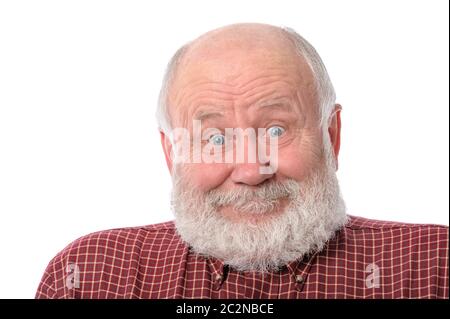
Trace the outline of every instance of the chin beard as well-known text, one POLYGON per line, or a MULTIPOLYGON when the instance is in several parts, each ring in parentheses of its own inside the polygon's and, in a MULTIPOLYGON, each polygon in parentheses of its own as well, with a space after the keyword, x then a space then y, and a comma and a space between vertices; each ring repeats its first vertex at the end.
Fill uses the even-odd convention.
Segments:
POLYGON ((231 191, 220 191, 214 190, 203 193, 190 186, 188 173, 177 173, 174 177, 174 187, 172 193, 172 208, 178 233, 194 252, 204 256, 218 258, 227 265, 239 271, 253 271, 264 272, 277 270, 290 262, 301 259, 307 254, 322 250, 324 246, 347 221, 344 204, 335 172, 328 164, 316 170, 300 183, 290 179, 280 182, 264 182, 256 191, 243 186, 231 191), (232 221, 221 215, 217 208, 228 206, 241 213, 252 214, 257 218, 275 208, 280 199, 288 199, 288 204, 281 214, 265 217, 262 221, 255 224, 247 221, 232 221))

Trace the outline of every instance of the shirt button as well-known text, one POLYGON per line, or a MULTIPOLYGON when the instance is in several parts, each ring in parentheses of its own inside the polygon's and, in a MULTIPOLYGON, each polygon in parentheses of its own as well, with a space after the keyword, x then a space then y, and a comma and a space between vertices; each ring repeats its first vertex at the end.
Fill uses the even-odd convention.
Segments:
POLYGON ((220 274, 216 274, 214 279, 215 279, 213 283, 213 289, 217 291, 220 290, 223 278, 224 277, 220 274))
POLYGON ((303 284, 304 280, 303 276, 299 275, 297 275, 295 279, 297 283, 301 284, 302 282, 303 284))

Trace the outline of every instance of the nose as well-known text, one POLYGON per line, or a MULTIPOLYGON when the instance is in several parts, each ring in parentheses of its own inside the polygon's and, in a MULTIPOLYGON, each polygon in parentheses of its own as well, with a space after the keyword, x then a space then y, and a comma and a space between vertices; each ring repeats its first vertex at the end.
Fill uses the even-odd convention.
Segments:
POLYGON ((275 174, 271 173, 265 174, 261 173, 261 168, 268 165, 270 163, 264 163, 258 162, 256 163, 249 163, 235 164, 233 171, 230 177, 233 182, 239 184, 245 184, 251 186, 256 186, 271 178, 275 174))
MULTIPOLYGON (((236 150, 236 157, 233 165, 233 169, 230 177, 231 181, 237 184, 244 184, 250 186, 256 186, 273 177, 275 172, 272 166, 276 164, 276 158, 269 157, 265 156, 266 152, 266 148, 264 144, 260 144, 261 140, 255 138, 251 138, 251 136, 245 136, 237 139, 236 150)), ((270 149, 271 153, 274 150, 270 149)))

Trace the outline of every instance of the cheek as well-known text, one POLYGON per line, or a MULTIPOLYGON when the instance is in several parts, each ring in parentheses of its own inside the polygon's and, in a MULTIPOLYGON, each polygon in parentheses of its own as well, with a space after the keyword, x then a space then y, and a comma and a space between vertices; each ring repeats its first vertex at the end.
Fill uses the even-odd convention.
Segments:
POLYGON ((217 187, 223 184, 230 174, 230 168, 225 164, 214 163, 212 164, 197 163, 193 164, 190 164, 188 168, 189 174, 188 172, 189 180, 190 184, 198 190, 205 192, 217 187))
POLYGON ((278 167, 277 174, 284 177, 291 178, 297 181, 301 181, 305 179, 310 172, 320 166, 320 159, 315 152, 306 149, 298 146, 290 145, 289 147, 285 148, 279 150, 278 159, 278 167))

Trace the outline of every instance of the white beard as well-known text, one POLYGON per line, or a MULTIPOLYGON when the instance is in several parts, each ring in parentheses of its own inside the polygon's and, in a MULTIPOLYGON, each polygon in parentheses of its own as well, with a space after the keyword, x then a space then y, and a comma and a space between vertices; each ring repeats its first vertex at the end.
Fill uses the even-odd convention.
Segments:
POLYGON ((277 270, 292 261, 297 260, 312 252, 322 250, 325 244, 347 221, 344 202, 340 194, 338 181, 334 169, 325 164, 323 168, 314 172, 302 182, 297 182, 292 179, 277 183, 273 182, 264 183, 258 190, 252 190, 243 186, 228 192, 215 190, 202 193, 189 186, 187 173, 174 175, 174 188, 172 192, 172 207, 175 217, 176 228, 181 237, 196 253, 221 259, 227 265, 239 271, 253 271, 264 272, 277 270), (240 213, 263 214, 272 210, 281 198, 288 198, 288 203, 284 211, 280 214, 256 224, 243 221, 232 221, 218 213, 218 208, 224 206, 232 207, 240 213))

